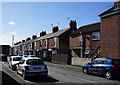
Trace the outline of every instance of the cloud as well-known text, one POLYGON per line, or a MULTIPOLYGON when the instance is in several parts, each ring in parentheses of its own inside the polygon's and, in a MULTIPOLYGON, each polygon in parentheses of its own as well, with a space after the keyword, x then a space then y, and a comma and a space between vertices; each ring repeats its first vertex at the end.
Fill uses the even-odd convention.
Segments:
POLYGON ((16 31, 11 31, 10 34, 15 35, 17 34, 16 31))
POLYGON ((11 25, 15 25, 15 22, 11 21, 7 24, 11 25))

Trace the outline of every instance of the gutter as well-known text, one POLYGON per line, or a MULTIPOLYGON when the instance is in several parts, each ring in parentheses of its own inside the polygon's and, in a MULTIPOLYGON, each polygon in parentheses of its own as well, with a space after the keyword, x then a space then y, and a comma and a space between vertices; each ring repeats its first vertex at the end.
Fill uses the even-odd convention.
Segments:
POLYGON ((101 16, 99 15, 102 19, 103 18, 116 14, 120 13, 120 10, 110 13, 106 14, 101 16))

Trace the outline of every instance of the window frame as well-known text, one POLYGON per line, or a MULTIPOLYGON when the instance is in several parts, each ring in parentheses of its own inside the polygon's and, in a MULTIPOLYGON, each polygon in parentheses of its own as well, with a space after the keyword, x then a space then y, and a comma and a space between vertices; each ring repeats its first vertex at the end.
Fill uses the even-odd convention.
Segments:
POLYGON ((100 40, 100 32, 98 31, 96 32, 92 32, 92 41, 93 40, 100 40), (94 37, 95 35, 95 38, 93 38, 94 37))
POLYGON ((53 46, 56 47, 57 47, 57 39, 58 38, 54 37, 53 46))

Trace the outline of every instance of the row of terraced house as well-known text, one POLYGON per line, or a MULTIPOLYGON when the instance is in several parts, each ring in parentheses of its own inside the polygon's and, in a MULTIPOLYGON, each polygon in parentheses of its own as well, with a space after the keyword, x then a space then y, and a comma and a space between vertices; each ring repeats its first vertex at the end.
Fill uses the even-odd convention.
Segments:
POLYGON ((100 22, 90 24, 77 28, 77 24, 76 20, 71 20, 68 28, 65 28, 61 30, 60 31, 58 26, 53 27, 52 29, 52 33, 48 33, 48 34, 44 31, 40 32, 40 36, 33 35, 32 38, 28 38, 25 40, 23 40, 14 44, 14 46, 10 49, 12 55, 35 55, 45 60, 52 62, 68 64, 77 65, 81 65, 92 60, 90 59, 99 54, 100 55, 99 57, 115 58, 120 59, 120 54, 119 56, 120 50, 120 7, 120 1, 116 2, 114 2, 114 6, 106 11, 100 14, 99 16, 101 20, 100 22))

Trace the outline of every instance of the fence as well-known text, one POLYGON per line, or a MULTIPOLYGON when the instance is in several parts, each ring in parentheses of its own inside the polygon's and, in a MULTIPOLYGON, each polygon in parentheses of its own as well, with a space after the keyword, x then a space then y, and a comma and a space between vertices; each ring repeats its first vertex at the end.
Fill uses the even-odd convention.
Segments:
POLYGON ((71 62, 71 59, 69 55, 67 54, 53 54, 52 57, 52 62, 55 63, 65 64, 69 64, 70 66, 71 62))

